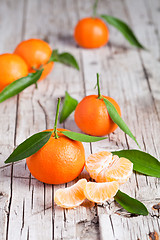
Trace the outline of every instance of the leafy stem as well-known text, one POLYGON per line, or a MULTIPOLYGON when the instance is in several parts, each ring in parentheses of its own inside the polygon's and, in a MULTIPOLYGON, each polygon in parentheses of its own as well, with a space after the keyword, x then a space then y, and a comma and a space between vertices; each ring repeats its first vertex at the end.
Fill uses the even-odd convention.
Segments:
POLYGON ((95 18, 97 14, 97 12, 98 0, 95 0, 93 7, 93 18, 95 18))
POLYGON ((105 104, 109 115, 113 122, 118 125, 121 129, 123 131, 131 137, 136 143, 139 148, 140 148, 140 147, 136 139, 130 130, 121 117, 117 111, 117 110, 113 104, 106 98, 101 95, 100 90, 99 79, 99 75, 97 72, 97 83, 96 85, 98 89, 98 99, 103 99, 103 100, 105 104))
POLYGON ((102 99, 102 97, 100 91, 99 78, 99 74, 97 72, 97 81, 98 95, 98 99, 102 99))
POLYGON ((20 78, 15 81, 11 83, 3 89, 1 93, 0 94, 0 103, 18 94, 28 87, 33 84, 36 84, 37 82, 40 78, 43 71, 43 67, 41 70, 38 70, 34 73, 30 73, 25 77, 20 78))
POLYGON ((57 126, 59 111, 60 103, 61 99, 59 97, 58 99, 56 113, 55 121, 54 128, 53 133, 54 131, 55 137, 54 135, 55 139, 59 138, 59 137, 57 133, 57 126))

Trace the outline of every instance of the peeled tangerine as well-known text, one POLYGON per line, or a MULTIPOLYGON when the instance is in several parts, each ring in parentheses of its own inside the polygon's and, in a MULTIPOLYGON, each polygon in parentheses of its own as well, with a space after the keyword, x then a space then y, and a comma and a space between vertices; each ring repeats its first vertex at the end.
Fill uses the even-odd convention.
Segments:
POLYGON ((102 151, 91 155, 85 160, 85 166, 91 177, 97 181, 95 182, 87 182, 86 179, 82 179, 72 186, 64 189, 60 189, 56 191, 55 196, 55 202, 60 206, 66 208, 73 208, 79 206, 86 198, 92 202, 101 203, 106 201, 110 199, 115 196, 118 190, 119 185, 127 181, 132 174, 133 166, 132 162, 125 158, 120 158, 116 155, 112 155, 112 153, 106 151, 102 151))
POLYGON ((119 185, 117 181, 103 183, 87 182, 86 179, 82 179, 77 182, 77 183, 70 187, 63 189, 59 189, 56 191, 54 200, 58 206, 60 206, 64 208, 74 208, 80 205, 85 199, 86 198, 92 202, 101 203, 113 197, 114 197, 118 190, 119 185))
POLYGON ((100 151, 102 152, 95 153, 90 155, 85 161, 85 165, 86 169, 92 178, 96 180, 96 182, 107 182, 116 181, 120 184, 124 183, 128 180, 132 173, 133 169, 133 163, 127 159, 122 157, 120 158, 116 155, 112 155, 112 153, 105 151, 100 151))

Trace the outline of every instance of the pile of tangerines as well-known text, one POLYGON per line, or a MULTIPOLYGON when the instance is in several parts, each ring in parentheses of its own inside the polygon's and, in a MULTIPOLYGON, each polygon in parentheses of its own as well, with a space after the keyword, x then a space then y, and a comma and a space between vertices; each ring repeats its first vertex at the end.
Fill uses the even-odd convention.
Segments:
MULTIPOLYGON (((56 129, 51 136, 46 144, 39 150, 26 159, 27 165, 32 175, 40 181, 50 184, 60 184, 69 182, 79 176, 85 166, 91 178, 97 182, 87 182, 86 179, 80 179, 76 184, 71 187, 57 190, 55 194, 55 201, 59 206, 67 208, 73 208, 81 204, 85 198, 97 203, 105 201, 115 196, 120 185, 126 182, 132 174, 133 165, 127 158, 120 158, 107 151, 91 154, 86 160, 83 144, 79 141, 71 139, 64 135, 61 131, 69 131, 64 129, 56 129)), ((43 66, 43 71, 40 79, 44 79, 49 74, 53 67, 54 63, 49 61, 51 56, 52 50, 49 44, 39 39, 31 39, 23 41, 15 48, 14 53, 8 53, 0 55, 0 92, 9 84, 18 79, 26 76, 30 73, 34 72, 43 66)), ((95 136, 103 136, 112 133, 117 127, 110 117, 105 104, 103 98, 98 95, 91 95, 84 98, 77 106, 75 112, 75 121, 77 125, 84 133, 95 136)), ((102 20, 95 18, 82 19, 76 26, 74 36, 77 43, 81 46, 87 48, 95 48, 103 46, 108 42, 109 36, 109 32, 107 27, 102 20)), ((121 114, 120 108, 115 100, 106 96, 102 96, 113 104, 120 116, 121 114)))
MULTIPOLYGON (((45 131, 53 131, 53 132, 47 143, 38 151, 26 159, 27 166, 34 177, 43 182, 50 184, 59 184, 66 183, 75 179, 82 172, 84 165, 91 178, 97 182, 88 182, 84 179, 79 180, 76 184, 68 188, 57 190, 55 194, 55 201, 59 206, 67 208, 74 208, 81 204, 85 198, 97 203, 103 202, 115 196, 119 188, 119 185, 124 183, 128 180, 132 173, 133 165, 128 159, 119 157, 109 152, 105 151, 93 154, 91 154, 86 160, 83 144, 79 141, 74 140, 69 138, 61 132, 69 130, 63 129, 57 129, 55 124, 54 130, 50 129, 45 131)), ((94 136, 101 136, 114 131, 118 127, 111 119, 104 104, 103 99, 99 99, 98 95, 92 95, 84 98, 77 106, 75 112, 75 118, 76 122, 82 131, 94 136), (95 125, 92 129, 93 123, 95 125), (95 109, 95 103, 96 105, 96 112, 95 109)), ((117 108, 120 113, 120 109, 117 103, 113 99, 109 98, 117 108)))
POLYGON ((0 91, 1 91, 8 85, 16 80, 20 78, 25 77, 30 73, 35 72, 35 69, 39 69, 42 65, 44 70, 43 71, 40 80, 44 79, 51 71, 53 67, 54 63, 52 62, 48 62, 50 58, 52 51, 51 46, 50 48, 49 44, 42 40, 38 39, 28 39, 30 40, 23 41, 18 45, 14 51, 14 53, 7 53, 0 55, 0 66, 1 64, 0 73, 0 91))

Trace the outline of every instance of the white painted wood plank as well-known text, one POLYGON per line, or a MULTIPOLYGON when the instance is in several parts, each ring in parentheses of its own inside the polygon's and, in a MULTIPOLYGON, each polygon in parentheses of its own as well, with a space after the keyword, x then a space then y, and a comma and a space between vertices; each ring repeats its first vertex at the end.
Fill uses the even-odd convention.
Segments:
POLYGON ((132 9, 128 1, 126 1, 126 6, 128 9, 132 23, 132 24, 135 29, 136 33, 141 32, 141 41, 146 45, 149 50, 148 52, 142 51, 140 52, 142 64, 143 64, 144 72, 145 76, 147 79, 149 87, 151 90, 153 97, 153 99, 157 113, 159 119, 160 118, 159 95, 160 73, 159 74, 160 63, 159 59, 160 55, 160 46, 159 27, 157 27, 159 14, 157 14, 159 5, 158 1, 153 1, 153 5, 151 9, 151 5, 150 1, 140 1, 139 3, 135 2, 136 3, 132 4, 132 9), (138 21, 142 24, 139 24, 139 28, 137 30, 137 25, 134 19, 133 12, 138 6, 139 8, 139 15, 137 15, 136 21, 138 21), (154 9, 155 14, 151 13, 154 9), (140 17, 143 16, 142 18, 140 17))
MULTIPOLYGON (((53 239, 53 229, 52 222, 53 224, 52 215, 53 211, 52 207, 53 203, 53 199, 52 186, 41 183, 34 179, 32 179, 26 166, 25 161, 21 161, 14 169, 13 186, 13 198, 11 206, 11 210, 9 234, 9 239, 19 239, 53 239), (18 207, 15 215, 15 209, 18 204, 18 207), (19 185, 21 190, 23 191, 19 191, 19 185)), ((48 104, 48 99, 45 98, 45 91, 47 91, 48 86, 46 79, 46 84, 41 83, 37 91, 33 85, 20 94, 18 109, 17 130, 16 144, 17 145, 31 135, 39 131, 46 129, 49 125, 48 112, 43 109, 43 104, 48 104)), ((43 32, 41 32, 43 28, 46 29, 46 25, 42 18, 47 18, 46 11, 47 8, 49 12, 49 3, 45 4, 42 12, 41 3, 37 1, 27 1, 26 6, 26 20, 24 28, 24 38, 27 39, 33 37, 42 38, 43 32)), ((53 113, 55 107, 51 104, 47 105, 47 110, 53 113)), ((49 93, 51 94, 54 88, 51 88, 49 93)))
MULTIPOLYGON (((153 133, 150 131, 155 126, 156 130, 159 125, 158 117, 154 109, 154 104, 152 100, 152 97, 147 85, 147 79, 143 79, 141 73, 143 74, 143 71, 140 60, 136 53, 129 51, 128 50, 126 54, 120 53, 119 61, 115 64, 113 59, 113 68, 109 68, 112 73, 117 72, 116 79, 121 77, 121 83, 125 82, 123 86, 128 90, 123 92, 123 97, 127 100, 128 115, 125 106, 125 113, 129 116, 129 113, 132 112, 131 119, 129 118, 129 122, 137 123, 134 131, 140 142, 143 146, 143 137, 145 142, 144 148, 148 146, 146 150, 154 155, 156 155, 155 147, 153 143, 154 139, 149 136, 153 133), (135 109, 136 117, 134 119, 133 110, 135 109), (141 140, 139 140, 139 136, 143 136, 141 140), (127 73, 125 78, 125 75, 127 69, 127 73), (154 119, 151 120, 152 115, 154 119), (153 109, 150 112, 149 109, 153 109), (154 126, 152 124, 154 120, 154 126), (130 88, 129 84, 132 86, 130 88), (129 78, 127 82, 128 76, 129 78), (127 67, 126 71, 125 68, 127 67), (148 136, 145 135, 148 134, 148 136)), ((135 176, 137 182, 131 181, 132 187, 136 190, 135 195, 137 198, 143 201, 145 200, 150 200, 154 199, 159 196, 159 192, 157 188, 157 179, 153 178, 146 178, 146 181, 144 176, 135 176), (152 194, 149 192, 152 185, 152 194)), ((113 239, 119 238, 117 239, 131 239, 142 238, 142 240, 145 236, 148 240, 148 236, 147 234, 151 231, 149 227, 141 234, 141 222, 138 216, 137 223, 137 236, 133 236, 134 232, 130 230, 134 223, 131 218, 128 222, 129 227, 127 231, 123 230, 127 234, 131 233, 131 236, 127 235, 119 237, 120 230, 122 234, 123 225, 119 223, 117 224, 118 228, 117 234, 113 239)), ((125 13, 122 2, 114 1, 111 5, 113 12, 118 17, 127 21, 128 21, 128 18, 124 19, 125 13)), ((134 25, 137 30, 136 33, 143 32, 138 30, 137 28, 140 24, 145 30, 144 23, 141 25, 140 16, 139 18, 139 22, 134 25)), ((118 221, 112 215, 111 218, 113 222, 114 232, 118 221)), ((157 220, 149 217, 146 221, 151 225, 152 221, 156 224, 157 220)), ((133 20, 135 23, 135 15, 133 9, 130 12, 134 15, 133 20)), ((129 188, 128 184, 124 188, 128 193, 129 188)), ((151 207, 147 204, 149 211, 152 212, 151 207)), ((145 9, 142 7, 138 7, 137 5, 136 9, 145 9)), ((130 5, 128 0, 128 5, 131 9, 131 3, 130 5)), ((132 143, 129 139, 129 147, 132 143)), ((119 38, 116 38, 117 42, 119 42, 119 38)), ((157 227, 157 231, 159 232, 159 227, 157 227)), ((138 11, 136 18, 139 16, 138 11)), ((117 60, 117 56, 113 57, 117 60)), ((138 0, 136 3, 139 4, 138 0)), ((154 38, 153 42, 156 40, 154 38)), ((111 84, 112 87, 112 81, 111 84)))
MULTIPOLYGON (((56 65, 55 69, 48 79, 39 84, 39 88, 37 91, 33 86, 27 89, 20 95, 19 108, 19 113, 17 133, 17 137, 16 139, 17 145, 27 137, 36 132, 53 126, 56 103, 56 98, 59 96, 64 96, 64 92, 68 85, 73 86, 76 84, 75 90, 77 87, 77 83, 79 77, 75 77, 78 71, 69 68, 56 65), (63 76, 70 76, 69 83, 67 78, 63 76), (45 96, 46 90, 50 94, 45 96), (65 73, 60 75, 64 68, 65 73), (53 82, 54 79, 54 86, 53 82)), ((18 195, 19 202, 26 202, 26 196, 24 199, 24 192, 18 194, 16 186, 20 182, 22 181, 22 177, 25 177, 28 191, 27 195, 30 202, 37 198, 42 199, 42 203, 44 201, 43 197, 44 193, 43 184, 40 183, 39 191, 35 191, 37 185, 34 180, 32 180, 26 167, 25 162, 20 162, 14 170, 14 181, 13 188, 14 186, 13 200, 11 210, 11 223, 15 222, 20 223, 17 227, 19 230, 19 237, 24 238, 28 237, 32 239, 36 238, 43 239, 44 236, 53 237, 49 228, 53 228, 51 218, 52 212, 50 208, 44 217, 43 208, 35 205, 34 208, 38 213, 33 216, 31 209, 31 205, 25 205, 25 212, 31 212, 31 222, 28 219, 26 213, 24 215, 24 223, 23 232, 20 231, 21 221, 23 214, 23 204, 18 209, 16 217, 14 211, 18 195), (43 225, 47 220, 48 226, 47 230, 49 230, 42 233, 43 225)), ((70 227, 74 228, 76 220, 72 222, 71 215, 73 218, 74 214, 68 214, 68 219, 64 220, 64 210, 55 208, 53 213, 55 217, 54 224, 54 237, 58 239, 62 231, 65 238, 67 228, 70 227), (68 223, 66 230, 64 227, 65 221, 68 223), (59 229, 57 233, 57 228, 59 229)), ((41 37, 37 32, 40 32, 39 18, 34 20, 37 24, 37 29, 31 28, 30 16, 32 7, 31 2, 27 2, 26 22, 24 35, 26 39, 31 35, 37 37, 41 37)), ((80 222, 87 218, 85 206, 84 208, 84 213, 80 215, 80 222)), ((15 228, 13 224, 9 230, 10 237, 14 234, 15 228)), ((48 187, 49 200, 53 195, 51 187, 48 187)), ((40 6, 34 2, 34 8, 37 8, 37 12, 41 12, 40 6)), ((68 50, 68 48, 61 47, 61 43, 56 45, 60 50, 68 50)), ((83 85, 83 81, 78 88, 80 90, 83 85)), ((71 230, 71 237, 73 237, 72 232, 71 230)), ((59 7, 61 8, 61 4, 59 3, 59 7)), ((48 23, 49 28, 52 27, 48 23)), ((48 36, 48 39, 53 38, 48 36)), ((44 8, 42 12, 45 12, 44 8)), ((75 235, 76 233, 76 227, 75 229, 75 235)), ((55 189, 59 187, 58 185, 55 189)))
MULTIPOLYGON (((1 135, 0 144, 1 148, 0 153, 1 151, 0 158, 0 176, 1 174, 0 186, 0 239, 8 239, 8 231, 10 211, 10 203, 12 199, 12 175, 13 169, 11 165, 5 165, 4 162, 14 147, 15 141, 15 137, 16 119, 17 111, 16 113, 17 105, 17 96, 1 104, 0 109, 0 137, 1 135)), ((1 18, 0 23, 0 53, 12 52, 14 50, 15 42, 21 40, 22 29, 23 21, 23 11, 24 1, 18 2, 20 1, 1 1, 0 14, 1 18), (17 14, 12 10, 16 7, 17 14), (16 25, 16 28, 12 27, 16 25)))
MULTIPOLYGON (((107 48, 100 53, 100 50, 89 53, 84 50, 84 73, 86 77, 87 94, 93 93, 90 90, 90 77, 93 85, 93 72, 89 69, 89 65, 93 57, 97 60, 98 56, 102 56, 98 61, 99 65, 93 68, 98 71, 101 69, 102 60, 103 58, 103 73, 105 81, 103 80, 102 89, 107 89, 107 93, 111 96, 115 98, 114 96, 119 97, 119 102, 122 107, 122 113, 125 120, 136 135, 138 140, 143 147, 143 140, 148 146, 147 150, 156 156, 155 147, 153 142, 153 138, 151 138, 149 129, 153 129, 152 121, 154 121, 155 129, 159 129, 159 121, 155 111, 152 109, 154 105, 151 94, 148 88, 147 80, 143 76, 143 70, 139 56, 136 51, 131 49, 124 51, 122 47, 119 47, 119 51, 117 53, 117 46, 120 42, 120 46, 126 44, 125 40, 122 40, 120 34, 116 32, 116 38, 113 34, 114 44, 111 43, 110 56, 107 48), (151 111, 146 111, 146 105, 150 105, 151 111), (131 111, 133 115, 129 115, 131 111), (124 93, 121 96, 120 93, 124 93), (95 52, 99 52, 99 54, 95 52)), ((124 191, 133 196, 138 198, 143 201, 145 200, 152 200, 159 196, 159 192, 157 188, 157 179, 145 177, 146 176, 135 175, 135 178, 133 175, 130 182, 123 186, 124 191), (150 188, 152 185, 152 194, 150 194, 150 188), (147 184, 149 180, 150 184, 147 184)), ((127 16, 125 20, 125 13, 122 2, 117 1, 109 3, 110 7, 107 12, 127 21, 127 16)), ((123 237, 123 225, 117 222, 113 214, 113 221, 111 215, 110 217, 113 222, 113 233, 114 231, 114 226, 116 223, 119 227, 117 236, 115 235, 113 239, 128 239, 132 228, 133 223, 128 220, 129 224, 125 238, 119 236, 120 230, 123 237)), ((100 149, 97 148, 97 143, 91 145, 94 152, 106 147, 107 150, 106 144, 100 143, 100 149)), ((137 146, 127 136, 127 143, 131 149, 137 146)), ((157 219, 148 218, 147 222, 151 223, 152 221, 156 223, 157 219)), ((144 237, 150 230, 148 227, 142 236, 144 237)), ((103 2, 102 13, 104 13, 105 6, 105 2, 103 2)), ((137 228, 137 235, 141 236, 140 232, 137 228)), ((105 210, 98 209, 99 214, 105 210)), ((131 233, 131 237, 135 240, 135 236, 131 233)), ((116 30, 111 30, 112 35, 116 30)), ((151 205, 149 209, 151 213, 151 205)), ((109 211, 107 207, 105 211, 109 211)), ((103 225, 107 227, 107 224, 103 225)), ((158 233, 159 229, 157 229, 158 233)))
MULTIPOLYGON (((134 3, 131 7, 127 0, 126 2, 127 8, 134 28, 137 29, 137 25, 135 21, 133 21, 133 12, 135 8, 139 8, 139 13, 137 16, 136 21, 138 21, 142 24, 139 24, 141 28, 141 34, 142 42, 144 42, 148 45, 150 49, 150 50, 149 54, 144 51, 140 51, 141 60, 142 68, 143 66, 144 76, 148 85, 148 89, 150 92, 151 99, 148 99, 147 95, 145 95, 145 99, 143 98, 144 103, 145 101, 145 106, 148 110, 142 109, 144 113, 148 111, 148 117, 146 116, 145 120, 146 126, 145 130, 146 129, 143 133, 144 138, 145 140, 146 150, 152 154, 158 157, 159 157, 159 148, 158 150, 159 142, 159 138, 157 134, 157 129, 159 129, 159 110, 158 110, 160 106, 158 101, 155 101, 156 97, 155 94, 155 86, 157 88, 159 84, 159 80, 156 75, 152 75, 152 67, 154 64, 156 71, 155 69, 156 74, 160 75, 159 66, 158 68, 159 62, 155 59, 157 52, 158 54, 159 47, 159 43, 157 37, 155 40, 155 36, 154 27, 147 23, 150 21, 149 15, 147 13, 146 2, 142 1, 138 3, 134 3), (145 137, 145 136, 148 132, 148 136, 145 137), (151 76, 150 78, 149 73, 150 71, 151 76), (150 86, 154 86, 153 90, 152 87, 150 86), (146 37, 146 33, 147 35, 149 37, 146 37), (150 79, 151 77, 151 81, 150 83, 150 79), (139 16, 144 16, 142 17, 139 16), (148 118, 148 123, 147 121, 148 118), (152 145, 151 143, 152 140, 152 145)), ((153 185, 157 186, 157 182, 158 180, 154 178, 148 178, 149 182, 148 185, 153 185)), ((156 191, 158 196, 159 196, 159 192, 156 191)))
POLYGON ((147 239, 149 240, 149 236, 148 234, 149 232, 158 231, 159 227, 156 221, 152 220, 148 217, 143 218, 145 217, 139 216, 141 217, 126 218, 119 216, 115 214, 111 216, 104 214, 102 214, 98 217, 100 217, 100 228, 102 228, 101 239, 102 240, 109 239, 107 240, 119 239, 117 240, 130 239, 147 239))
MULTIPOLYGON (((83 239, 87 239, 88 237, 87 229, 93 228, 95 224, 91 223, 94 218, 95 211, 90 211, 90 209, 85 207, 85 204, 80 207, 76 209, 70 210, 64 210, 63 216, 61 216, 62 210, 60 211, 59 207, 55 206, 55 221, 54 230, 55 228, 54 235, 56 240, 60 236, 64 239, 78 239, 83 236, 83 239), (86 230, 82 228, 86 228, 84 227, 87 226, 86 230)), ((56 12, 59 12, 63 5, 64 11, 65 12, 71 11, 70 8, 72 6, 72 13, 66 20, 66 16, 60 15, 62 16, 57 16, 58 32, 56 33, 63 47, 60 44, 60 49, 73 53, 76 58, 80 64, 80 68, 82 69, 81 62, 81 56, 79 53, 79 48, 75 48, 75 44, 72 39, 73 29, 75 24, 77 20, 77 15, 73 13, 76 11, 76 5, 75 1, 66 2, 64 5, 64 1, 60 1, 58 6, 56 6, 56 12), (66 25, 63 25, 64 30, 62 34, 61 27, 62 23, 66 25)), ((84 84, 82 75, 84 74, 70 68, 63 67, 61 71, 62 71, 63 90, 59 93, 64 95, 64 90, 66 90, 74 97, 80 101, 84 95, 84 90, 83 86, 84 84)), ((62 126, 73 131, 80 131, 75 124, 73 114, 62 126)), ((90 153, 90 144, 84 144, 85 148, 86 156, 90 153)), ((77 180, 77 179, 65 185, 67 187, 74 184, 77 180)), ((94 240, 97 235, 97 228, 95 228, 94 233, 91 237, 94 235, 94 240)), ((84 171, 80 176, 80 178, 86 176, 84 171)), ((60 187, 58 186, 53 188, 56 189, 60 187)))

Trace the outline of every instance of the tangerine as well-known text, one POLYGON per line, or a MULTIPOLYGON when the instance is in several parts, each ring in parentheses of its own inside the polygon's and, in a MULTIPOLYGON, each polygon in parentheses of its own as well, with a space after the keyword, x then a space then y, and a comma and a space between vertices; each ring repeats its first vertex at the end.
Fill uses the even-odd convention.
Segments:
POLYGON ((21 57, 16 55, 16 54, 5 53, 0 55, 0 91, 1 91, 8 85, 14 81, 20 78, 24 77, 28 75, 28 68, 25 62, 21 57))
MULTIPOLYGON (((85 159, 85 154, 83 145, 81 142, 69 139, 62 133, 58 133, 59 138, 54 138, 55 134, 53 132, 48 142, 37 152, 31 156, 26 159, 27 165, 31 173, 34 177, 40 181, 50 184, 60 184, 72 181, 74 179, 80 174, 84 167, 85 159)), ((65 129, 57 129, 57 131, 68 131, 65 129)), ((51 129, 46 131, 52 131, 51 129)))
MULTIPOLYGON (((119 126, 112 121, 111 117, 110 117, 105 104, 103 98, 99 99, 98 95, 89 95, 82 99, 80 103, 77 106, 75 110, 74 118, 77 125, 84 133, 89 134, 95 136, 103 136, 112 133, 119 126)), ((117 102, 112 98, 107 96, 102 96, 111 102, 114 106, 119 114, 120 116, 121 114, 120 108, 117 102)))
POLYGON ((52 50, 48 43, 42 40, 38 39, 31 39, 23 41, 22 41, 16 48, 14 52, 16 54, 23 58, 26 63, 28 67, 28 71, 31 72, 35 72, 34 68, 39 69, 42 65, 44 69, 40 78, 40 80, 44 79, 51 71, 53 67, 54 63, 52 62, 48 62, 51 56, 52 50))
POLYGON ((88 17, 89 18, 84 18, 79 21, 76 26, 74 32, 74 36, 75 40, 81 47, 88 48, 98 48, 105 45, 108 42, 109 38, 109 31, 106 25, 102 20, 98 18, 88 17))

